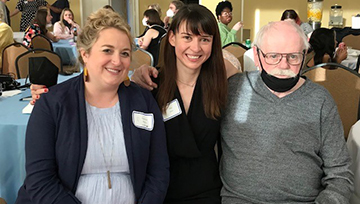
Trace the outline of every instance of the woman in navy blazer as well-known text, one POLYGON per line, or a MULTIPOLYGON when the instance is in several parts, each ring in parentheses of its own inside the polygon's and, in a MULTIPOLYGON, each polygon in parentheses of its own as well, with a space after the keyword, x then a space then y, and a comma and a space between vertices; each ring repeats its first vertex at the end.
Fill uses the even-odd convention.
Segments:
MULTIPOLYGON (((118 14, 101 9, 89 16, 87 23, 79 37, 77 45, 80 55, 80 61, 85 67, 82 74, 63 83, 52 87, 50 92, 44 95, 37 101, 29 120, 26 135, 26 178, 23 185, 20 189, 16 203, 47 203, 68 204, 85 202, 76 196, 84 170, 89 155, 91 135, 106 134, 102 132, 91 132, 92 128, 89 124, 89 118, 88 105, 100 109, 110 108, 119 106, 118 116, 122 122, 122 136, 124 144, 115 148, 123 148, 126 153, 125 162, 128 167, 131 193, 124 197, 133 197, 133 201, 140 203, 159 204, 163 202, 169 182, 169 169, 164 126, 158 106, 151 93, 128 81, 127 75, 129 70, 132 45, 132 40, 128 26, 118 14)), ((103 192, 111 192, 115 196, 121 192, 115 191, 117 183, 113 179, 115 173, 107 171, 99 174, 108 177, 108 182, 103 185, 107 187, 96 196, 101 197, 103 192)), ((131 203, 128 199, 113 203, 131 203)), ((101 161, 103 152, 97 152, 101 161)), ((109 136, 118 135, 118 132, 112 132, 109 136)), ((114 160, 123 159, 115 156, 114 160)), ((103 148, 111 149, 110 145, 103 148)), ((112 125, 112 121, 107 121, 112 125)))

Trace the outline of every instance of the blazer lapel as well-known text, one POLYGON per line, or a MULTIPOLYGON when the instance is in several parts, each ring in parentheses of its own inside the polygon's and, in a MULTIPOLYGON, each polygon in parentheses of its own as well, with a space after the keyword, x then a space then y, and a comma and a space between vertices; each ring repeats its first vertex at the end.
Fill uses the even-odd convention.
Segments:
POLYGON ((88 134, 87 119, 86 110, 85 97, 84 86, 83 75, 82 73, 79 77, 78 86, 79 86, 78 99, 79 120, 80 127, 79 128, 79 142, 80 140, 79 147, 79 161, 77 169, 77 178, 73 191, 75 192, 76 189, 78 184, 78 181, 80 177, 84 163, 86 155, 88 143, 88 134))
POLYGON ((132 122, 131 113, 131 104, 130 104, 127 96, 129 95, 128 90, 124 85, 123 82, 120 86, 118 91, 120 108, 121 112, 123 129, 124 133, 124 137, 126 150, 128 159, 130 172, 132 183, 135 183, 134 176, 134 165, 132 148, 131 129, 131 120, 132 122), (121 96, 120 94, 121 91, 121 96))

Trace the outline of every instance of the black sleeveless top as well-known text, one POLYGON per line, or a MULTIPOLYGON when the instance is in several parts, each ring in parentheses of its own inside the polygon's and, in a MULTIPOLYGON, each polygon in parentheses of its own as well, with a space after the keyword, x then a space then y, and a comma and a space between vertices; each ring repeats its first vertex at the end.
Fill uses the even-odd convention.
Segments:
POLYGON ((158 31, 159 33, 159 34, 156 38, 152 39, 149 45, 146 50, 152 54, 154 61, 154 66, 156 66, 158 62, 159 57, 159 53, 160 47, 159 41, 163 35, 167 32, 162 26, 158 25, 153 25, 150 29, 154 29, 158 31))

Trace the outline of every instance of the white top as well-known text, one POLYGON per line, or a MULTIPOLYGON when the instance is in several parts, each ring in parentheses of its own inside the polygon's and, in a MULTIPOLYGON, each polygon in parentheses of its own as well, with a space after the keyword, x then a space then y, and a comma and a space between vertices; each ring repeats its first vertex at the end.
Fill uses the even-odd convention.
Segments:
POLYGON ((130 173, 124 138, 119 101, 116 105, 110 108, 97 108, 86 103, 87 118, 88 126, 88 144, 86 156, 84 164, 75 195, 83 204, 97 203, 116 204, 124 204, 135 203, 135 197, 130 177, 130 173), (109 190, 107 172, 110 171, 111 184, 112 188, 109 190))

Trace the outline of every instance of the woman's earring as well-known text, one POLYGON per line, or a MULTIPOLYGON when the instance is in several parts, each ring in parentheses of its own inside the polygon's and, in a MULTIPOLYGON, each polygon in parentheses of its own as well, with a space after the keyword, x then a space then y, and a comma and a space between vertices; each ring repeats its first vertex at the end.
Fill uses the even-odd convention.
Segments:
POLYGON ((124 84, 127 88, 130 84, 130 80, 128 76, 127 76, 125 80, 124 79, 124 84))
POLYGON ((84 77, 84 81, 87 82, 89 80, 88 77, 88 71, 86 67, 84 67, 83 73, 84 77))

